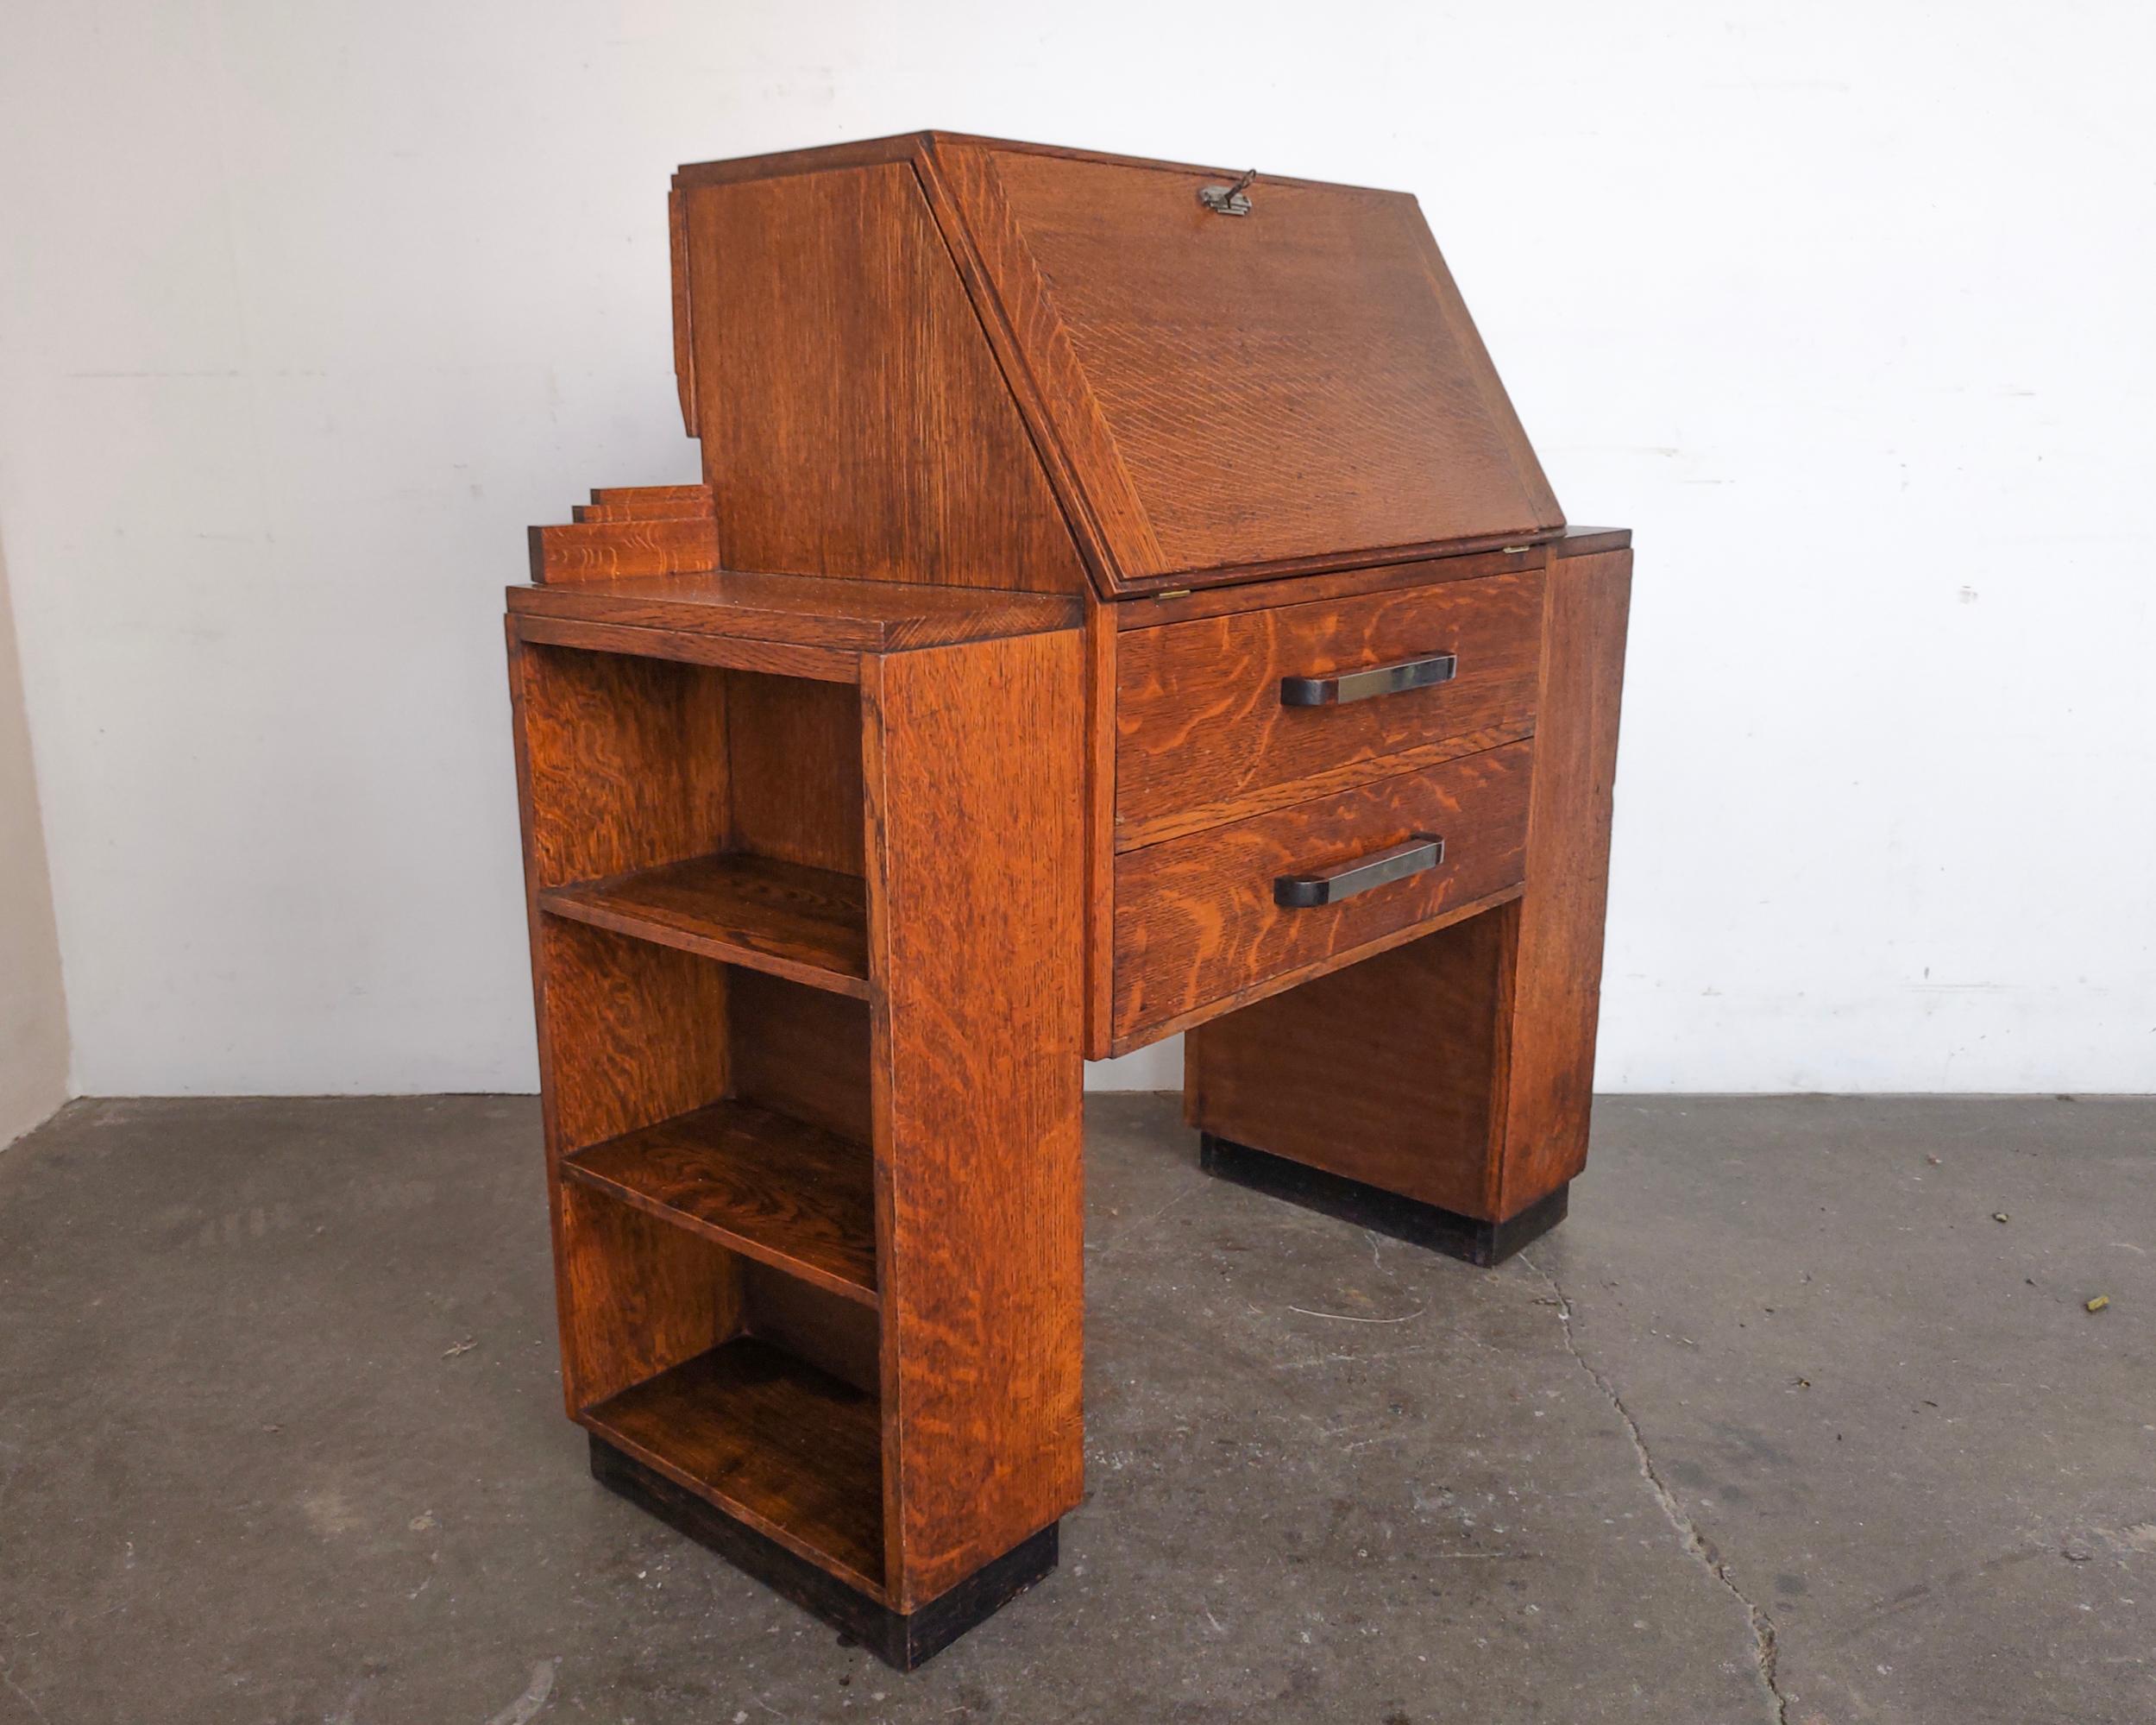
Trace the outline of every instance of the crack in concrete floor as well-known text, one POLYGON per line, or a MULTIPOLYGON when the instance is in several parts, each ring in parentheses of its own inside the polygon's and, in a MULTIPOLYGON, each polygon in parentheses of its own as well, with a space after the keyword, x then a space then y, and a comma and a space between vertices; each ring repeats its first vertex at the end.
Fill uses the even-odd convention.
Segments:
POLYGON ((1740 1587, 1730 1568, 1662 1478, 1640 1426, 1611 1379, 1588 1359, 1580 1344, 1573 1302, 1556 1277, 1522 1251, 1518 1262, 1544 1282, 1556 1303, 1560 1325, 1568 1351, 1596 1386, 1620 1420, 1633 1449, 1640 1474, 1679 1539, 1680 1547, 1744 1608, 1752 1643, 1756 1671, 1773 1725, 1789 1725, 1788 1702, 1778 1683, 1778 1636, 1772 1618, 1740 1587))

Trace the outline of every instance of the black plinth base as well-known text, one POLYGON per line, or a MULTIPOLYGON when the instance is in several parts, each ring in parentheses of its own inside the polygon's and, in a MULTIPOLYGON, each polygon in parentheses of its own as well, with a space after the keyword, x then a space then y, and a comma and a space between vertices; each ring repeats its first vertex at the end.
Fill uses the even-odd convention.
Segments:
POLYGON ((1252 1189, 1388 1236, 1485 1267, 1499 1264, 1557 1224, 1568 1212, 1568 1182, 1509 1220, 1494 1223, 1467 1216, 1204 1132, 1201 1136, 1201 1167, 1204 1171, 1252 1189))
POLYGON ((911 1671, 1049 1574, 1059 1562, 1059 1524, 1052 1523, 942 1595, 909 1614, 896 1613, 594 1435, 590 1438, 591 1470, 601 1483, 674 1528, 711 1549, 788 1600, 835 1627, 901 1671, 911 1671))

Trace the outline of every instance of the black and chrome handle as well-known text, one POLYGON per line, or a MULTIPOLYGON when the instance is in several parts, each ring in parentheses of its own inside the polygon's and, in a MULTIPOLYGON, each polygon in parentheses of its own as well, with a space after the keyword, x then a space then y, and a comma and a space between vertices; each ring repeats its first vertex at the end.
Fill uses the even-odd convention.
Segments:
POLYGON ((1276 877, 1274 883, 1275 903, 1285 908, 1305 908, 1331 904, 1379 886, 1438 867, 1443 858, 1444 844, 1442 837, 1419 835, 1400 844, 1313 873, 1276 877))
POLYGON ((1345 704, 1378 696, 1435 686, 1453 680, 1457 671, 1457 656, 1446 652, 1355 671, 1321 677, 1285 677, 1280 683, 1280 701, 1285 707, 1306 707, 1345 704))

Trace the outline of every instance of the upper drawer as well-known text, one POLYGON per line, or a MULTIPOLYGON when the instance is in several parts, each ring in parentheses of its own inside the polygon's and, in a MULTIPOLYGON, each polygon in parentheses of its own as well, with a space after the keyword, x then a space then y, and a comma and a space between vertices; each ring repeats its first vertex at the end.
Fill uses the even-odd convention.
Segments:
POLYGON ((1524 737, 1533 729, 1543 575, 1531 570, 1337 601, 1292 605, 1125 632, 1118 639, 1116 848, 1131 849, 1411 765, 1474 752, 1524 737), (1342 677, 1340 688, 1283 688, 1288 678, 1317 683, 1342 677), (1354 678, 1354 674, 1397 667, 1399 676, 1354 678))

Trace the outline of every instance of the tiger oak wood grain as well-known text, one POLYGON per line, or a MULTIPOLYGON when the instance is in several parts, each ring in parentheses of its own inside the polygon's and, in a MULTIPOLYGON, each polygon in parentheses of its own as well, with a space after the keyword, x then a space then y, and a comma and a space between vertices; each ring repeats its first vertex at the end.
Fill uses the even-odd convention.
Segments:
POLYGON ((530 644, 519 630, 518 671, 520 746, 533 891, 615 875, 723 849, 729 837, 725 680, 706 670, 661 660, 565 650, 530 644))
POLYGON ((686 1111, 724 1093, 726 1067, 725 970, 707 960, 547 917, 538 933, 538 969, 542 979, 543 1114, 547 1123, 565 1399, 571 1412, 717 1342, 731 1331, 739 1300, 727 1256, 701 1240, 591 1193, 576 1194, 551 1175, 563 1155, 686 1111))
POLYGON ((1022 593, 982 588, 934 587, 908 582, 845 581, 730 570, 711 570, 507 589, 511 611, 637 627, 708 632, 723 636, 867 651, 892 650, 1021 633, 1078 622, 1082 613, 1076 595, 1022 593))
POLYGON ((728 778, 732 787, 731 821, 735 847, 807 867, 858 877, 864 872, 863 771, 863 708, 856 688, 794 678, 732 675, 728 683, 728 778))
POLYGON ((550 1195, 558 1217, 556 1269, 566 1410, 575 1419, 588 1406, 671 1368, 727 1339, 740 1325, 741 1294, 734 1256, 714 1243, 570 1180, 555 1180, 550 1195))
POLYGON ((543 584, 713 569, 719 563, 719 542, 714 521, 702 515, 575 523, 531 528, 530 544, 533 580, 543 584))
POLYGON ((878 1396, 880 1380, 880 1313, 875 1306, 837 1296, 802 1278, 745 1257, 740 1261, 741 1332, 760 1338, 871 1397, 878 1396))
POLYGON ((586 1411, 581 1423, 645 1464, 726 1508, 743 1520, 871 1594, 883 1593, 882 1509, 876 1400, 759 1338, 744 1336, 697 1356, 586 1411))
POLYGON ((1520 903, 1513 975, 1503 1018, 1508 1035, 1505 1143, 1493 1219, 1516 1215, 1581 1172, 1587 1158, 1600 986, 1617 747, 1632 562, 1630 549, 1560 563, 1550 574, 1543 634, 1543 701, 1528 834, 1529 890, 1520 903))
POLYGON ((1460 740, 1436 759, 1518 740, 1532 732, 1542 609, 1542 577, 1532 571, 1333 601, 1281 606, 1124 633, 1117 642, 1116 844, 1125 850, 1399 771, 1387 759, 1460 740), (1283 705, 1280 685, 1285 677, 1320 677, 1445 652, 1458 660, 1452 681, 1345 704, 1298 708, 1283 705))
POLYGON ((844 683, 858 682, 860 655, 854 652, 798 643, 754 639, 696 630, 625 626, 544 614, 512 614, 518 638, 534 644, 578 648, 590 652, 672 661, 682 664, 759 671, 776 676, 844 683))
POLYGON ((720 1101, 582 1149, 565 1159, 562 1171, 574 1179, 848 1299, 876 1304, 872 1161, 866 1146, 845 1141, 783 1114, 745 1102, 720 1101))
POLYGON ((1236 992, 1251 981, 1355 953, 1369 942, 1512 885, 1522 878, 1531 744, 1521 742, 1123 853, 1116 859, 1116 1026, 1118 1041, 1236 992), (1444 838, 1444 859, 1438 867, 1327 906, 1288 910, 1274 903, 1275 878, 1375 852, 1420 834, 1444 838))
POLYGON ((1518 900, 1203 1024, 1188 1032, 1185 1046, 1185 1117, 1188 1125, 1465 1215, 1492 1214, 1493 1136, 1499 1126, 1501 990, 1509 965, 1518 900))
POLYGON ((876 1130, 883 1300, 889 1587, 902 1610, 933 1598, 1076 1505, 1082 1490, 1081 1375, 1082 1204, 1083 642, 1076 630, 882 657, 863 689, 869 709, 867 795, 876 1130))
POLYGON ((1630 578, 1629 549, 1558 560, 1544 591, 1540 719, 1527 820, 1524 892, 1500 911, 1204 1024, 1186 1042, 1186 1117, 1200 1130, 1475 1218, 1499 1223, 1530 1211, 1580 1173, 1587 1158, 1618 716, 1630 578), (1480 1132, 1461 1124, 1461 1110, 1474 1108, 1480 1132))
POLYGON ((1108 1057, 1112 1042, 1116 756, 1116 664, 1117 630, 1111 607, 1089 598, 1085 616, 1086 670, 1084 727, 1086 763, 1084 952, 1085 955, 1085 1053, 1088 1060, 1108 1057))
POLYGON ((611 878, 541 891, 542 910, 861 998, 867 998, 865 915, 859 878, 747 853, 724 853, 673 863, 611 878))
POLYGON ((1402 195, 1260 179, 1248 219, 1210 215, 1196 199, 1202 178, 1171 166, 1122 164, 935 138, 931 155, 976 243, 987 280, 1033 375, 1042 412, 1099 524, 1109 589, 1355 549, 1413 546, 1507 533, 1537 536, 1562 527, 1562 517, 1412 200, 1402 195))
POLYGON ((685 187, 688 291, 705 471, 717 500, 717 562, 728 569, 1073 593, 1086 579, 1067 527, 910 167, 891 163, 685 187))
POLYGON ((925 1622, 1043 1542, 1082 1495, 1080 1064, 1187 1028, 1186 1108, 1200 1128, 1467 1217, 1543 1213, 1584 1153, 1630 535, 1568 528, 1412 198, 1260 173, 1247 217, 1208 213, 1196 194, 1235 172, 933 131, 681 169, 667 205, 677 390, 704 483, 604 488, 534 538, 536 583, 509 590, 509 640, 566 1398, 625 1470, 783 1545, 855 1598, 925 1622), (1446 840, 1443 865, 1327 906, 1283 910, 1275 879, 1336 867, 1424 834, 1446 840), (1284 708, 1278 684, 1446 652, 1460 658, 1451 683, 1327 708, 1284 708))
POLYGON ((778 1111, 864 1145, 872 1140, 870 1012, 867 1001, 801 986, 762 973, 736 970, 728 977, 729 1086, 732 1095, 778 1111))
POLYGON ((694 440, 701 434, 697 414, 692 310, 688 293, 688 243, 685 199, 679 186, 669 186, 667 202, 674 367, 676 377, 677 400, 686 436, 694 440))

